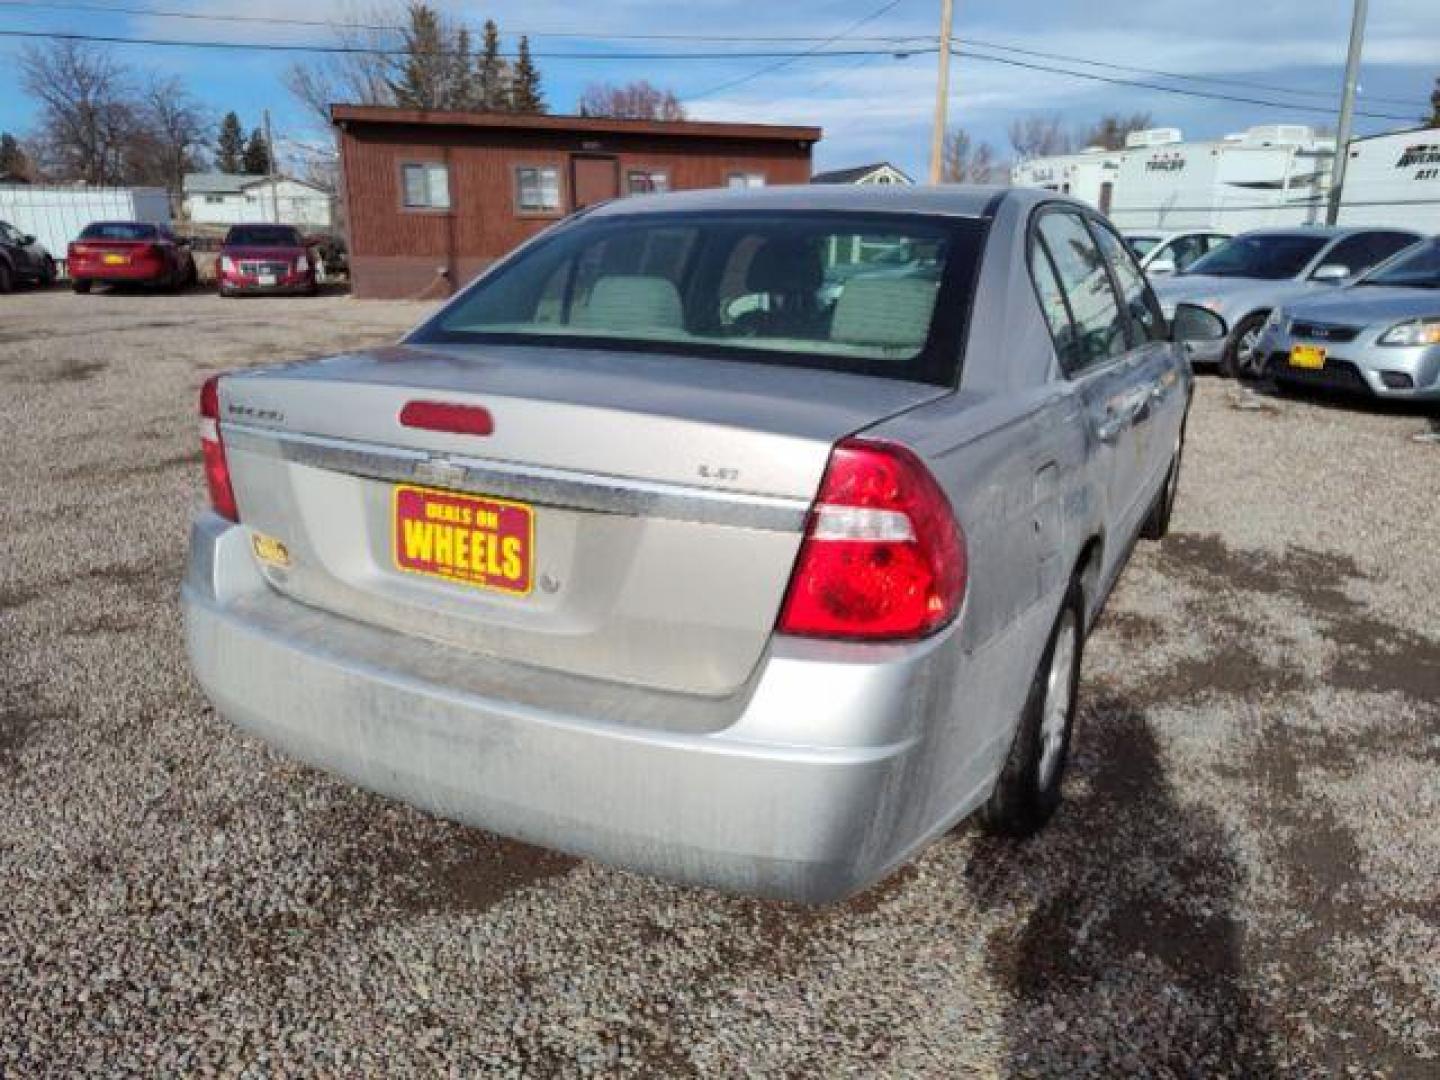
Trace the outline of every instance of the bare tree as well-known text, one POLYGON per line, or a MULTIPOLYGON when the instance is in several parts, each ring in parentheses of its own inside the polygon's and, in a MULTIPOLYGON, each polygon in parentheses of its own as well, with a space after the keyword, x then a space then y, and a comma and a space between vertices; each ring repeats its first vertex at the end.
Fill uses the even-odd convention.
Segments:
POLYGON ((127 147, 139 124, 126 70, 106 51, 81 42, 58 39, 43 46, 27 46, 21 53, 21 85, 39 103, 37 139, 47 173, 62 181, 81 181, 98 185, 120 183, 125 179, 127 147))
POLYGON ((391 58, 385 55, 385 50, 394 48, 393 36, 382 30, 367 29, 353 24, 363 23, 369 26, 383 26, 402 17, 396 5, 375 5, 363 11, 351 10, 348 22, 334 24, 333 31, 338 45, 359 51, 332 55, 318 62, 295 63, 287 71, 283 79, 287 88, 326 128, 330 123, 330 105, 339 102, 364 105, 386 105, 395 103, 390 81, 393 72, 391 58))
POLYGON ((974 143, 970 135, 960 127, 954 127, 948 133, 945 140, 942 162, 942 182, 986 184, 1005 182, 1008 178, 1009 169, 998 158, 992 146, 987 142, 974 143))
POLYGON ((136 124, 127 153, 127 174, 129 179, 162 185, 174 189, 181 188, 185 173, 196 171, 204 164, 203 147, 208 137, 209 127, 200 108, 179 80, 173 77, 158 77, 151 80, 141 92, 136 103, 136 124))
POLYGON ((685 110, 672 90, 661 90, 643 79, 620 85, 608 83, 592 83, 587 86, 578 103, 578 110, 581 115, 589 116, 673 121, 685 119, 685 110))
POLYGON ((1058 113, 1028 116, 1011 122, 1008 131, 1008 137, 1016 157, 1022 160, 1071 152, 1073 145, 1070 137, 1066 134, 1063 121, 1058 113))
POLYGON ((1138 112, 1128 116, 1117 113, 1105 114, 1088 128, 1082 130, 1077 141, 1080 147, 1098 146, 1108 150, 1124 150, 1127 135, 1131 132, 1145 130, 1153 126, 1152 114, 1148 112, 1138 112))

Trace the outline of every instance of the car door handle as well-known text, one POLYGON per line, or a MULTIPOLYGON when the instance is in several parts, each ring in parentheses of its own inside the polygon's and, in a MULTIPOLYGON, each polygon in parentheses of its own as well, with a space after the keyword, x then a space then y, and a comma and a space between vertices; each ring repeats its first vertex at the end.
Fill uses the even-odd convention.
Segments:
POLYGON ((1095 436, 1103 443, 1114 443, 1129 424, 1130 420, 1128 415, 1112 413, 1107 414, 1106 419, 1098 423, 1095 427, 1095 436))

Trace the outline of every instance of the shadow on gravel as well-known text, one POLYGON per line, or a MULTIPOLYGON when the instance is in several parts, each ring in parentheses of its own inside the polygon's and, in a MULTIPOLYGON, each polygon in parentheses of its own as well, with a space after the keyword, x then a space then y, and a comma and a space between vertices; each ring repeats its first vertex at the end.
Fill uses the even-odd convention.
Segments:
POLYGON ((1182 806, 1172 796, 1155 739, 1142 713, 1125 699, 1111 699, 1088 711, 1078 728, 1074 766, 1089 788, 1068 801, 1048 833, 1019 844, 981 837, 966 873, 978 903, 991 908, 1034 908, 1014 931, 1000 931, 989 940, 990 966, 1015 997, 1015 1013, 1004 1026, 1010 1034, 1007 1072, 1023 1076, 1120 1075, 1225 1075, 1261 1077, 1275 1074, 1266 1033, 1244 985, 1243 928, 1234 915, 1240 872, 1219 823, 1201 808, 1182 806), (1051 885, 1036 901, 1034 860, 1044 860, 1051 885))

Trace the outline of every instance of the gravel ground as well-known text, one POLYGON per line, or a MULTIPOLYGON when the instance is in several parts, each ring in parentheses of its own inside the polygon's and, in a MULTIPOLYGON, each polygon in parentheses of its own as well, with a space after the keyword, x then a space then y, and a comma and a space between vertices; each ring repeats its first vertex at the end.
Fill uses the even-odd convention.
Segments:
POLYGON ((1241 396, 1228 384, 1202 378, 1173 536, 1140 548, 1087 652, 1081 717, 1066 805, 1045 835, 1017 846, 963 825, 890 880, 838 908, 804 910, 665 885, 437 821, 285 760, 217 720, 187 676, 176 599, 189 515, 201 498, 193 400, 207 371, 391 339, 426 311, 409 303, 50 294, 0 296, 0 1067, 0 1076, 149 1073, 764 1076, 1438 1075, 1440 1066, 1440 445, 1411 441, 1428 423, 1420 414, 1241 396))

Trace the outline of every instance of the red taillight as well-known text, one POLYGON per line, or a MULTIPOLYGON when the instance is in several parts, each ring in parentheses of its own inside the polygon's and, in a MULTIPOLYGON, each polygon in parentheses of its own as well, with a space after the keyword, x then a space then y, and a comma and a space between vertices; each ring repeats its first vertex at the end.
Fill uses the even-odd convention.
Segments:
POLYGON ((493 420, 488 410, 482 407, 452 403, 428 401, 409 401, 402 408, 398 419, 402 426, 447 433, 487 436, 493 433, 493 420))
POLYGON ((911 639, 923 637, 946 625, 957 613, 965 592, 967 570, 964 540, 946 497, 924 464, 910 451, 894 444, 848 439, 834 447, 810 518, 777 628, 786 634, 860 640, 911 639))
POLYGON ((239 516, 219 426, 218 376, 210 376, 202 386, 200 395, 201 435, 203 462, 212 507, 217 514, 237 523, 239 516))

